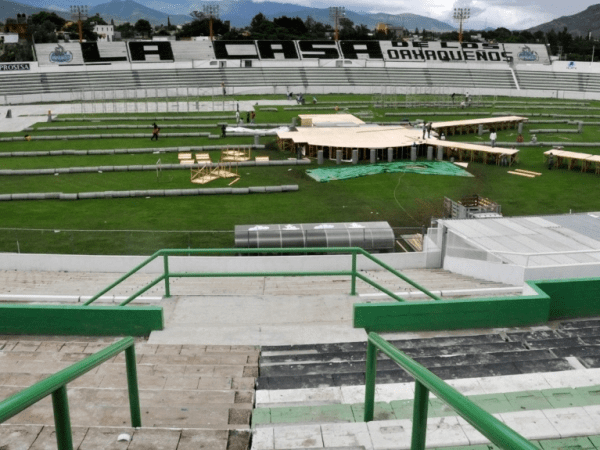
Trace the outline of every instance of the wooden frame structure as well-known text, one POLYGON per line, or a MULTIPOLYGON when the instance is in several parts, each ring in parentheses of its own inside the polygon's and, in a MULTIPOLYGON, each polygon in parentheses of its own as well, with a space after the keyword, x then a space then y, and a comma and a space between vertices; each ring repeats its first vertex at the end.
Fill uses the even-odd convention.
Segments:
POLYGON ((247 161, 251 159, 251 148, 238 148, 230 149, 229 146, 226 150, 222 150, 221 155, 221 161, 232 161, 234 162, 247 161))
MULTIPOLYGON (((492 162, 500 166, 504 162, 510 166, 517 162, 519 150, 443 140, 433 137, 423 138, 423 131, 422 127, 402 126, 381 126, 362 123, 358 118, 356 122, 349 119, 350 115, 327 115, 321 120, 316 115, 302 116, 305 123, 313 124, 314 126, 298 127, 296 131, 277 132, 280 149, 296 154, 298 148, 301 147, 305 156, 314 158, 318 157, 318 152, 322 150, 325 159, 336 160, 337 151, 341 150, 342 160, 348 161, 352 159, 353 150, 358 150, 358 160, 370 160, 370 150, 377 150, 377 160, 387 160, 388 149, 392 149, 392 156, 394 160, 411 158, 411 149, 414 145, 421 155, 427 151, 426 147, 443 148, 448 159, 454 157, 460 161, 477 161, 485 163, 492 162), (333 121, 339 116, 340 122, 333 121)), ((505 127, 514 126, 528 119, 524 117, 509 116, 503 117, 463 121, 443 122, 431 125, 433 130, 438 124, 444 131, 453 127, 454 132, 462 127, 466 129, 476 128, 481 124, 488 126, 505 127)))
POLYGON ((600 155, 594 155, 583 153, 566 151, 561 149, 552 149, 545 152, 544 151, 545 163, 548 164, 550 156, 554 157, 553 167, 558 168, 565 164, 566 164, 569 171, 578 166, 580 167, 581 172, 587 172, 590 168, 594 167, 596 174, 600 174, 600 155))
POLYGON ((518 116, 504 116, 502 117, 454 121, 432 123, 432 129, 436 130, 439 133, 443 133, 447 136, 450 135, 475 133, 478 131, 479 125, 483 125, 483 129, 490 129, 501 130, 513 128, 517 128, 519 123, 526 123, 529 118, 518 116))
POLYGON ((229 161, 225 161, 222 159, 214 168, 210 162, 197 169, 190 168, 190 181, 195 184, 206 184, 220 178, 236 178, 235 182, 240 178, 238 174, 238 165, 229 161))
POLYGON ((467 160, 471 162, 478 162, 487 163, 491 161, 498 165, 502 165, 504 156, 506 159, 506 165, 511 166, 518 161, 518 156, 519 150, 485 146, 474 144, 445 141, 438 141, 447 143, 443 146, 445 149, 445 153, 448 159, 454 157, 460 161, 467 160))

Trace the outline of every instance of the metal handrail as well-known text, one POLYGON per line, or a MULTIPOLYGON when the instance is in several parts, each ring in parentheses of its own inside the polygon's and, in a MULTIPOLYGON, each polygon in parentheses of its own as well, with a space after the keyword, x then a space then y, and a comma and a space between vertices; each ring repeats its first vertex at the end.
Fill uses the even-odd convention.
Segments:
POLYGON ((520 450, 536 450, 535 446, 522 436, 468 399, 431 372, 399 350, 376 333, 368 333, 366 364, 366 377, 364 418, 365 422, 373 420, 374 408, 377 354, 380 350, 415 378, 415 391, 413 415, 413 426, 411 444, 411 450, 425 450, 428 401, 429 390, 451 407, 470 424, 496 445, 503 449, 520 450))
POLYGON ((58 450, 73 450, 71 426, 66 385, 101 364, 112 358, 121 352, 125 351, 126 366, 132 427, 141 427, 141 420, 134 341, 133 337, 127 337, 96 353, 64 369, 0 402, 0 423, 4 422, 47 396, 52 395, 53 408, 58 450))
POLYGON ((146 260, 122 276, 116 281, 96 294, 82 305, 87 306, 147 265, 159 257, 163 256, 164 269, 163 274, 156 278, 122 302, 119 306, 125 306, 152 287, 164 280, 165 284, 165 297, 170 297, 170 278, 189 277, 253 277, 276 276, 351 276, 351 290, 350 295, 356 295, 356 279, 359 278, 399 302, 404 302, 405 300, 357 271, 356 266, 357 256, 361 255, 413 286, 434 300, 440 300, 440 298, 390 266, 359 247, 331 247, 327 248, 315 247, 308 248, 284 248, 216 249, 162 249, 152 255, 146 260), (170 272, 168 257, 180 255, 187 256, 201 254, 257 254, 255 253, 272 254, 301 253, 351 253, 351 269, 346 271, 273 272, 206 272, 202 273, 186 272, 170 272))

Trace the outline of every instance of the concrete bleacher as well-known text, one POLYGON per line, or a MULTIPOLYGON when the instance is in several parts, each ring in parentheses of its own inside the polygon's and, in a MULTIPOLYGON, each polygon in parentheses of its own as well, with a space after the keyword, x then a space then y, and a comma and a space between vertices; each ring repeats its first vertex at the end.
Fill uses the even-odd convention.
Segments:
MULTIPOLYGON (((550 441, 533 442, 542 448, 559 448, 569 443, 575 445, 599 441, 600 429, 598 418, 600 399, 596 393, 600 391, 599 347, 600 319, 554 323, 532 330, 478 330, 468 334, 403 339, 401 333, 387 337, 395 346, 439 376, 472 401, 529 439, 550 441)), ((364 365, 365 343, 348 342, 328 345, 262 347, 257 384, 256 403, 252 418, 253 434, 252 449, 306 448, 305 439, 314 439, 313 447, 335 447, 362 446, 366 449, 410 449, 414 387, 410 376, 384 356, 378 362, 374 422, 364 423, 364 365)), ((427 448, 482 445, 490 443, 435 396, 430 396, 428 413, 427 448)))
MULTIPOLYGON (((359 284, 360 299, 348 295, 348 277, 261 277, 242 281, 228 278, 171 280, 172 298, 160 300, 161 288, 153 287, 142 301, 164 306, 165 330, 152 333, 148 340, 138 339, 136 348, 141 395, 143 428, 130 429, 122 355, 102 365, 68 387, 76 448, 83 450, 115 448, 181 450, 212 448, 226 450, 261 450, 326 447, 331 448, 402 449, 410 446, 413 387, 410 378, 384 358, 379 358, 375 421, 363 423, 365 331, 351 328, 351 304, 357 301, 387 301, 367 285, 359 284), (132 442, 115 442, 120 433, 130 433, 132 442)), ((531 329, 478 330, 387 334, 386 338, 529 439, 554 439, 570 436, 595 436, 600 408, 596 403, 600 373, 600 319, 568 321, 531 329)), ((4 397, 113 342, 113 338, 0 337, 0 390, 4 397)), ((117 273, 36 272, 7 270, 0 272, 1 299, 5 301, 50 302, 78 302, 117 277, 117 273)), ((0 427, 0 440, 9 449, 40 450, 54 445, 50 400, 46 399, 0 427)), ((521 289, 436 270, 409 269, 402 273, 433 291, 461 297, 479 296, 489 291, 501 296, 518 295, 521 289)), ((484 444, 484 440, 434 397, 430 399, 427 448, 484 444)), ((368 272, 371 278, 393 290, 409 294, 415 289, 385 272, 368 272)), ((154 277, 150 274, 141 274, 111 294, 126 296, 154 277)))
POLYGON ((570 72, 535 71, 527 70, 516 70, 515 74, 519 82, 521 89, 530 90, 542 89, 568 91, 591 92, 600 92, 600 74, 590 73, 581 73, 576 71, 570 72))
MULTIPOLYGON (((258 348, 250 346, 149 345, 138 339, 136 346, 137 367, 143 428, 131 429, 130 422, 124 359, 123 353, 96 368, 68 385, 71 418, 74 434, 75 448, 91 449, 126 448, 127 442, 117 444, 117 438, 122 432, 132 435, 130 448, 160 448, 166 450, 186 450, 211 443, 215 448, 245 450, 249 442, 249 419, 254 400, 254 381, 257 370, 258 348)), ((116 339, 110 338, 70 337, 30 337, 0 336, 0 357, 3 362, 0 368, 0 397, 5 398, 107 346, 116 339)), ((56 447, 51 399, 48 397, 0 425, 0 444, 7 449, 37 450, 56 447)))
POLYGON ((178 87, 185 88, 216 89, 214 93, 219 95, 222 81, 231 89, 237 87, 245 88, 279 86, 301 86, 305 88, 323 86, 397 86, 404 87, 413 86, 436 87, 515 89, 516 87, 509 68, 490 70, 462 68, 441 69, 437 68, 368 68, 282 67, 254 67, 250 68, 205 69, 161 69, 67 72, 57 72, 22 74, 15 74, 0 83, 0 96, 13 96, 29 94, 65 94, 70 92, 91 91, 113 91, 143 89, 151 91, 144 94, 152 97, 165 96, 165 89, 178 87))

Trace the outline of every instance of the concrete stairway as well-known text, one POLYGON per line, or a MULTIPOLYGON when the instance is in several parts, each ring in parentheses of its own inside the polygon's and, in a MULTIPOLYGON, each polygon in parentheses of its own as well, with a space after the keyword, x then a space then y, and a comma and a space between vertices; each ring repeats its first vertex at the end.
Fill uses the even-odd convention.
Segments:
MULTIPOLYGON (((573 332, 553 331, 518 333, 500 333, 423 339, 391 340, 393 344, 443 379, 449 379, 569 370, 573 368, 565 358, 565 349, 574 345, 581 346, 581 342, 565 335, 573 332), (560 356, 552 352, 556 348, 560 356)), ((257 389, 291 389, 364 384, 366 342, 333 344, 261 347, 260 375, 257 381, 257 389)), ((386 357, 380 356, 378 367, 378 383, 396 383, 413 379, 386 357)))
MULTIPOLYGON (((173 450, 198 448, 199 443, 212 443, 208 448, 236 449, 243 450, 248 447, 250 418, 254 400, 254 388, 259 350, 250 346, 152 345, 140 341, 136 346, 138 377, 143 428, 131 431, 124 358, 122 353, 71 383, 67 386, 72 426, 76 428, 75 437, 81 444, 80 449, 128 448, 173 450), (129 446, 115 441, 121 432, 131 433, 133 437, 129 446)), ((0 337, 0 398, 5 398, 109 345, 115 339, 75 338, 70 339, 46 338, 0 337)), ((4 450, 53 448, 48 443, 55 442, 51 399, 47 397, 0 426, 0 447, 4 450)))
MULTIPOLYGON (((600 319, 557 322, 531 329, 476 331, 433 338, 403 339, 401 333, 388 337, 396 346, 431 370, 470 399, 543 449, 554 449, 580 445, 593 450, 600 439, 600 377, 600 319)), ((412 405, 414 381, 384 356, 379 359, 374 422, 363 423, 365 343, 351 343, 263 347, 260 360, 260 375, 257 381, 256 408, 253 413, 253 450, 292 448, 362 446, 368 450, 410 449, 412 405)), ((436 448, 471 445, 471 450, 485 450, 488 441, 435 396, 430 396, 427 447, 436 448)))

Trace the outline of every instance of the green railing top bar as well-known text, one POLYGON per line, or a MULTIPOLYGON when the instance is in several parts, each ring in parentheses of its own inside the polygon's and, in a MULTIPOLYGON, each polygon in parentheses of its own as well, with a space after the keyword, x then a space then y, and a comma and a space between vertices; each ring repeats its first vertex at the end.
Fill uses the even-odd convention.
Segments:
POLYGON ((129 336, 92 355, 74 364, 23 390, 0 402, 0 423, 4 422, 70 382, 81 376, 125 350, 134 345, 134 339, 129 336))
POLYGON ((356 256, 362 255, 381 267, 408 283, 434 300, 440 300, 440 298, 402 274, 390 266, 359 247, 332 247, 328 248, 316 247, 306 248, 246 248, 212 249, 163 249, 156 252, 147 259, 89 299, 83 306, 87 306, 150 263, 160 257, 164 257, 164 273, 119 305, 124 306, 161 281, 165 281, 166 297, 170 296, 169 285, 169 278, 184 277, 213 277, 242 276, 246 277, 259 276, 324 276, 347 275, 352 276, 352 295, 355 295, 355 277, 360 278, 401 303, 405 300, 378 284, 367 279, 356 271, 356 256), (317 253, 332 254, 344 253, 352 255, 352 267, 350 271, 296 272, 233 272, 211 273, 169 273, 168 266, 168 256, 214 255, 254 255, 258 253, 278 255, 285 254, 313 254, 317 253))
MULTIPOLYGON (((413 376, 416 382, 421 384, 443 401, 453 408, 456 412, 493 443, 503 449, 520 450, 534 450, 538 449, 532 443, 468 399, 431 372, 409 357, 377 334, 372 332, 368 336, 368 343, 380 350, 413 376)), ((366 389, 367 394, 365 404, 365 421, 371 421, 372 417, 374 396, 369 397, 369 388, 367 384, 366 389), (367 416, 370 409, 370 417, 367 416)), ((370 377, 373 384, 371 391, 374 393, 375 376, 370 377)), ((376 365, 376 357, 372 357, 376 365)))

